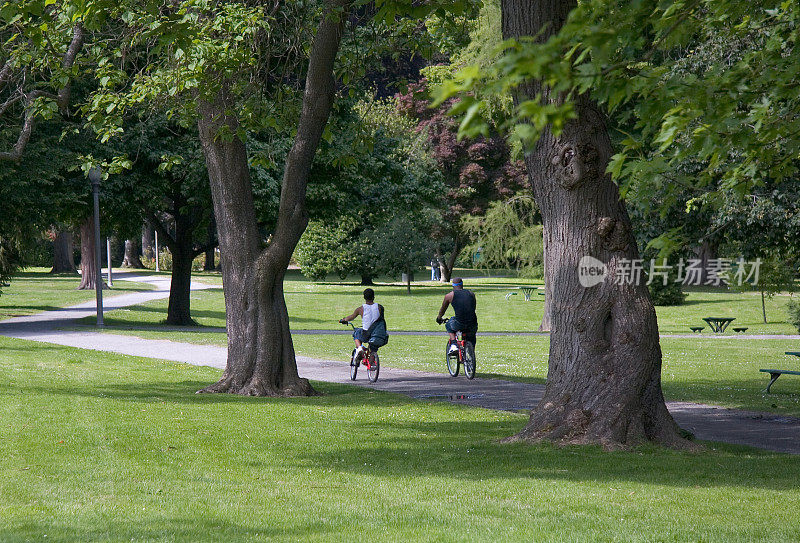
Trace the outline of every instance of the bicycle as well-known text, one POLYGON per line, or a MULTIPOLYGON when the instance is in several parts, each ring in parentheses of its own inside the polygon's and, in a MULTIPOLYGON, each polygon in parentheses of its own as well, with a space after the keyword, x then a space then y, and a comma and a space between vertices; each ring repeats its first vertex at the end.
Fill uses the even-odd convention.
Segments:
MULTIPOLYGON (((368 342, 363 344, 365 348, 363 356, 360 360, 355 359, 357 350, 353 348, 350 361, 350 377, 355 382, 358 369, 362 362, 366 368, 369 382, 376 382, 378 378, 380 369, 380 363, 377 351, 373 351, 368 342)), ((346 325, 349 324, 355 331, 356 327, 350 322, 343 322, 339 322, 346 325)))
MULTIPOLYGON (((446 362, 448 371, 452 377, 456 377, 459 372, 459 365, 463 365, 464 369, 464 373, 469 380, 474 379, 476 372, 476 360, 474 348, 474 343, 463 339, 462 331, 456 331, 456 339, 455 343, 458 348, 455 352, 450 352, 451 341, 448 340, 446 351, 446 362)), ((442 320, 442 325, 449 321, 449 318, 442 320)))

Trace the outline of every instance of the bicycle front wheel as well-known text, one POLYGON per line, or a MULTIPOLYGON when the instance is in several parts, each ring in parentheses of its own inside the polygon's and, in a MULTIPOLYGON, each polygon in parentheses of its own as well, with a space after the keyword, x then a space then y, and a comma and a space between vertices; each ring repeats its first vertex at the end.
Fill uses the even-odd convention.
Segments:
POLYGON ((450 342, 447 343, 446 350, 446 362, 449 374, 454 377, 458 376, 459 369, 458 351, 450 353, 450 342))
POLYGON ((367 374, 369 382, 373 382, 377 381, 379 373, 379 358, 377 353, 372 353, 370 356, 371 359, 367 368, 367 374))
POLYGON ((467 341, 464 348, 464 372, 468 379, 472 379, 475 377, 476 367, 476 359, 475 355, 474 346, 471 342, 467 341))
POLYGON ((356 350, 354 349, 351 354, 350 367, 350 377, 353 381, 356 379, 358 367, 358 363, 356 360, 356 350))

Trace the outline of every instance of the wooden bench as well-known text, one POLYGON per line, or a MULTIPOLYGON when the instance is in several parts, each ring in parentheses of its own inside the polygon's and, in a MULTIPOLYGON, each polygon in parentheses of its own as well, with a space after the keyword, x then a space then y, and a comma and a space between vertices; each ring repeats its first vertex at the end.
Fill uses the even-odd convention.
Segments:
POLYGON ((770 393, 770 388, 775 381, 783 374, 800 375, 800 371, 785 370, 769 369, 760 369, 759 372, 765 372, 770 374, 771 380, 764 391, 764 393, 770 393))
POLYGON ((696 332, 699 333, 705 328, 701 326, 698 327, 697 326, 693 327, 689 327, 692 332, 696 332))
POLYGON ((748 330, 748 327, 735 327, 734 326, 733 331, 739 333, 743 333, 748 330))

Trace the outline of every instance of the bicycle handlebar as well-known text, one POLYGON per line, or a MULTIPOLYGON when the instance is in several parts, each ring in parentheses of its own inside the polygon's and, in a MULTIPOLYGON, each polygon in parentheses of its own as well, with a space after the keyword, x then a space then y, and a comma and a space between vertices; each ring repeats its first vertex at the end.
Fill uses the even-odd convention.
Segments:
POLYGON ((354 330, 355 328, 355 327, 352 322, 348 321, 342 322, 342 320, 341 320, 337 322, 344 325, 350 325, 354 330))

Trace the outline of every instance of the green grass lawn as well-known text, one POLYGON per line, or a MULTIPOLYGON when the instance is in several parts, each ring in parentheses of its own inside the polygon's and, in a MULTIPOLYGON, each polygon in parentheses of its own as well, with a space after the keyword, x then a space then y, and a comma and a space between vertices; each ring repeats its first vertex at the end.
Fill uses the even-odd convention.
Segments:
MULTIPOLYGON (((667 400, 698 402, 734 408, 778 413, 800 417, 800 379, 793 376, 784 376, 774 385, 770 394, 762 394, 770 378, 767 374, 759 372, 760 368, 800 369, 797 358, 785 355, 785 351, 797 351, 800 347, 800 341, 788 339, 719 339, 698 337, 694 338, 661 338, 661 345, 663 354, 662 385, 667 400)), ((477 376, 544 384, 548 368, 549 337, 545 336, 483 336, 479 334, 477 349, 477 376)), ((444 358, 445 336, 403 336, 391 335, 389 344, 381 349, 382 366, 447 373, 444 358)), ((301 355, 347 362, 352 348, 352 339, 347 335, 293 334, 293 340, 296 352, 301 355)), ((204 332, 199 329, 188 331, 129 330, 112 327, 105 332, 131 335, 151 339, 169 339, 179 342, 218 345, 227 345, 225 332, 204 332)))
POLYGON ((298 399, 259 399, 222 395, 194 395, 194 391, 218 377, 216 370, 0 338, 0 378, 6 384, 0 392, 0 541, 275 541, 401 541, 797 541, 800 537, 797 509, 800 505, 800 466, 795 457, 715 444, 705 452, 693 454, 646 448, 631 452, 603 453, 597 449, 499 444, 497 440, 522 428, 526 416, 441 403, 428 403, 354 387, 315 384, 325 395, 298 399))
MULTIPOLYGON (((80 280, 80 275, 50 274, 46 268, 30 268, 16 274, 10 282, 10 286, 2 288, 0 296, 0 320, 17 316, 28 315, 44 311, 53 310, 93 300, 95 296, 95 290, 77 290, 80 280)), ((127 281, 117 281, 112 288, 104 291, 104 296, 109 296, 136 291, 151 290, 152 286, 147 284, 127 281)))
MULTIPOLYGON (((711 333, 701 318, 706 317, 736 317, 735 326, 747 326, 749 334, 795 334, 799 331, 787 322, 786 304, 789 296, 777 296, 767 302, 768 325, 763 323, 760 296, 756 293, 741 293, 699 289, 689 292, 685 305, 656 308, 661 333, 690 333, 689 326, 706 326, 705 333, 711 333)), ((312 282, 305 279, 295 270, 290 270, 285 285, 285 295, 292 329, 339 329, 338 319, 351 313, 362 301, 363 287, 356 282, 312 282)), ((537 331, 541 321, 543 308, 543 296, 536 295, 527 303, 521 294, 505 299, 506 294, 517 291, 520 285, 535 285, 530 280, 515 278, 474 277, 466 279, 466 287, 475 291, 478 302, 477 312, 482 331, 537 331)), ((399 283, 379 283, 375 286, 376 300, 386 308, 386 317, 390 330, 440 330, 434 321, 444 296, 451 288, 445 283, 420 282, 413 285, 411 294, 399 283)), ((192 316, 202 326, 225 327, 224 299, 221 287, 192 294, 192 316)), ((160 300, 107 316, 107 324, 131 326, 157 324, 165 319, 167 300, 160 300)), ((200 281, 216 284, 219 275, 203 274, 195 278, 200 281)))

